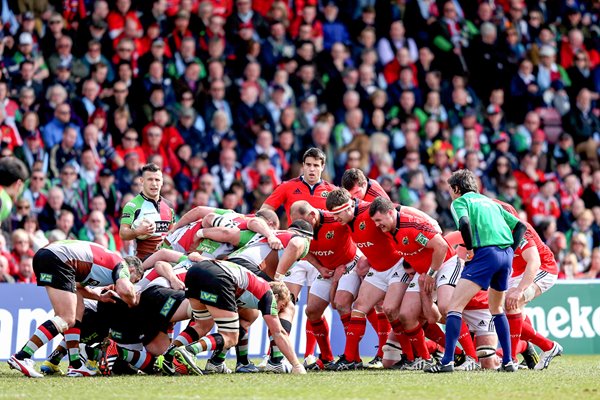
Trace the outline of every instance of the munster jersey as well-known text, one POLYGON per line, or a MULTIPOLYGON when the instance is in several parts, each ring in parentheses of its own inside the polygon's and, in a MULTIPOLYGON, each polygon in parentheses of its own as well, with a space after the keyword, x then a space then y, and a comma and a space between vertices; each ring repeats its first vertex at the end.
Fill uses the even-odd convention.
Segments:
POLYGON ((348 224, 352 232, 352 238, 354 242, 367 258, 372 268, 378 271, 384 271, 388 270, 398 263, 402 257, 396 249, 395 243, 390 235, 380 230, 374 223, 369 215, 369 208, 371 203, 356 200, 353 220, 348 224))
MULTIPOLYGON (((396 248, 404 258, 417 273, 425 274, 431 265, 434 249, 426 248, 429 241, 436 235, 442 233, 438 224, 433 220, 429 220, 421 216, 417 213, 411 213, 411 208, 407 207, 403 207, 396 214, 396 226, 390 233, 396 244, 396 248)), ((444 262, 448 260, 455 255, 455 250, 443 239, 447 246, 444 262)))
POLYGON ((480 290, 469 302, 466 306, 464 310, 479 310, 483 309, 485 310, 489 309, 488 298, 488 290, 480 290))
POLYGON ((352 240, 351 232, 348 226, 335 221, 331 213, 324 211, 319 211, 319 225, 315 228, 313 238, 310 245, 310 253, 314 255, 325 268, 332 270, 341 265, 344 265, 352 261, 356 255, 357 246, 352 240))
POLYGON ((117 279, 125 276, 129 276, 129 272, 123 262, 123 258, 117 253, 109 250, 98 244, 91 242, 67 240, 52 243, 43 248, 52 252, 64 263, 74 269, 75 273, 75 281, 84 286, 107 286, 115 283, 117 279), (121 275, 121 269, 124 269, 123 273, 127 275, 121 275))
POLYGON ((300 177, 284 182, 278 186, 272 194, 265 200, 264 204, 271 206, 276 210, 282 205, 285 209, 289 222, 290 220, 290 208, 293 203, 300 200, 305 200, 312 206, 319 209, 325 209, 326 199, 329 193, 337 188, 331 183, 321 180, 312 187, 304 181, 303 175, 300 177))
POLYGON ((375 198, 379 197, 383 197, 389 200, 389 196, 377 181, 372 179, 368 179, 367 188, 363 201, 372 202, 375 198))

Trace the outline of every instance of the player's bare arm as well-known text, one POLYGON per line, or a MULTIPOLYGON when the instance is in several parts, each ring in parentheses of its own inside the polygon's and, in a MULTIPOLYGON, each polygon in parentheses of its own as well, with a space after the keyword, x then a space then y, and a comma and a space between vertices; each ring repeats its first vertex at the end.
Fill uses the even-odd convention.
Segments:
POLYGON ((197 221, 204 217, 210 213, 214 212, 215 208, 211 207, 203 206, 197 206, 183 215, 179 221, 174 225, 173 230, 177 229, 181 227, 197 221))
POLYGON ((530 247, 522 252, 521 256, 527 264, 521 280, 519 284, 516 288, 511 288, 507 291, 506 300, 506 309, 509 310, 518 309, 521 305, 524 293, 533 283, 535 277, 541 266, 541 262, 539 253, 536 247, 530 247))

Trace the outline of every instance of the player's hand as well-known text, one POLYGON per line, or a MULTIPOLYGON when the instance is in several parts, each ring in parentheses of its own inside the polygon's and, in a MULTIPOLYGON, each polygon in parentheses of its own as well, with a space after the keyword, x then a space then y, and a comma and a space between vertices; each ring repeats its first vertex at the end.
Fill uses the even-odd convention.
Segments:
POLYGON ((171 281, 170 279, 171 288, 175 290, 183 290, 185 289, 185 285, 176 275, 171 281))
POLYGON ((267 238, 269 247, 274 250, 280 250, 284 248, 284 247, 280 239, 274 234, 272 234, 267 238))
POLYGON ((432 277, 426 274, 425 275, 421 275, 419 279, 419 284, 421 284, 421 278, 423 278, 422 281, 422 286, 426 294, 430 294, 433 292, 435 285, 435 278, 432 277))
POLYGON ((140 236, 143 235, 150 235, 154 233, 156 229, 156 225, 151 221, 147 220, 143 220, 140 224, 135 230, 136 234, 140 236))
POLYGON ((296 364, 296 365, 292 367, 292 369, 291 373, 294 374, 305 374, 307 373, 303 365, 301 364, 296 364))
POLYGON ((188 259, 193 262, 199 262, 205 259, 200 253, 196 252, 193 252, 188 255, 188 259))
POLYGON ((345 272, 346 271, 346 267, 345 265, 341 265, 337 267, 336 268, 333 272, 332 279, 333 277, 333 282, 336 283, 340 280, 342 276, 345 272))
POLYGON ((510 288, 507 292, 505 303, 507 311, 508 310, 513 310, 518 308, 519 304, 519 300, 522 298, 523 294, 523 290, 521 290, 517 288, 510 288))
POLYGON ((322 267, 317 268, 317 269, 320 274, 324 279, 328 279, 332 277, 334 275, 335 271, 336 270, 332 270, 322 267))
POLYGON ((101 293, 98 299, 99 302, 110 303, 116 303, 115 297, 118 296, 116 292, 112 290, 108 290, 102 293, 101 293))
POLYGON ((471 248, 471 250, 466 250, 465 259, 466 262, 468 262, 472 260, 474 256, 474 252, 471 248))

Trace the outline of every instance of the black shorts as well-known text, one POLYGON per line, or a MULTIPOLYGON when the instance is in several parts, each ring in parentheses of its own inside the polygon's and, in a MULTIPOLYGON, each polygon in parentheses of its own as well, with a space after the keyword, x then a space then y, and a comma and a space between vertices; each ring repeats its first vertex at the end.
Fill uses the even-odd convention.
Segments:
POLYGON ((273 281, 273 278, 269 276, 263 271, 255 264, 248 260, 241 258, 235 258, 235 257, 231 259, 227 259, 227 261, 232 262, 238 265, 242 266, 247 269, 255 275, 260 277, 269 282, 273 281))
POLYGON ((38 286, 48 286, 57 289, 74 293, 76 289, 75 270, 71 267, 63 262, 57 255, 48 249, 42 248, 35 253, 33 260, 33 267, 38 286))
POLYGON ((107 321, 110 337, 120 344, 134 344, 141 343, 141 339, 143 335, 141 324, 142 320, 136 307, 131 309, 126 303, 118 299, 116 303, 108 303, 98 302, 97 310, 99 317, 102 321, 107 321))
POLYGON ((97 312, 97 310, 85 307, 80 336, 80 342, 89 345, 102 342, 108 335, 109 329, 109 321, 108 316, 97 312))
POLYGON ((197 300, 206 305, 233 312, 237 312, 236 296, 236 286, 232 277, 228 274, 212 260, 206 260, 194 264, 188 271, 186 275, 185 282, 186 288, 185 297, 197 300))
POLYGON ((168 329, 172 326, 171 320, 177 310, 185 299, 185 292, 182 290, 176 290, 156 285, 149 287, 141 293, 139 305, 136 309, 141 319, 141 324, 144 335, 144 342, 149 342, 160 332, 167 333, 168 329))

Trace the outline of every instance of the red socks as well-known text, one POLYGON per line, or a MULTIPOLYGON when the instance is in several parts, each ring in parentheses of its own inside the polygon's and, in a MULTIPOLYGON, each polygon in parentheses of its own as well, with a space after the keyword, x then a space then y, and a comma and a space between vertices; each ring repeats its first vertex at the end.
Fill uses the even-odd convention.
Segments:
POLYGON ((378 347, 377 356, 383 359, 383 347, 387 341, 389 334, 391 330, 391 326, 389 321, 385 313, 381 312, 382 313, 377 313, 378 325, 377 331, 378 337, 378 347))
POLYGON ((311 323, 311 321, 307 320, 306 323, 305 330, 306 334, 306 338, 305 357, 309 355, 313 355, 314 354, 317 341, 313 332, 313 327, 311 323))
POLYGON ((516 357, 516 355, 521 352, 517 352, 517 347, 521 338, 521 334, 523 323, 523 318, 521 313, 517 314, 507 314, 508 321, 510 330, 511 342, 511 356, 514 361, 516 357))
POLYGON ((465 354, 470 357, 477 361, 477 356, 474 344, 470 334, 470 332, 468 327, 463 320, 462 324, 460 334, 458 338, 458 342, 459 342, 465 354))
POLYGON ((329 329, 327 321, 323 316, 321 320, 313 321, 307 321, 307 327, 309 322, 311 323, 314 336, 315 337, 321 351, 321 357, 322 361, 327 362, 334 360, 333 354, 331 348, 329 337, 329 329))
POLYGON ((437 323, 432 324, 428 324, 423 325, 423 329, 426 337, 430 339, 436 343, 444 349, 445 343, 445 334, 437 323))
POLYGON ((521 339, 530 342, 538 347, 543 351, 548 351, 552 349, 554 345, 554 342, 546 338, 535 331, 528 317, 522 322, 521 339))
POLYGON ((408 337, 418 356, 428 361, 431 357, 426 344, 425 337, 422 327, 419 323, 415 328, 409 330, 405 330, 405 333, 408 337))
POLYGON ((345 356, 346 360, 351 361, 360 361, 360 356, 359 345, 361 340, 364 335, 366 328, 366 317, 358 317, 352 316, 348 325, 347 336, 346 341, 345 356))
POLYGON ((414 355, 411 342, 407 335, 406 335, 404 331, 401 323, 399 320, 391 321, 391 326, 394 333, 398 342, 399 342, 402 349, 403 353, 406 357, 408 361, 414 361, 414 355))

